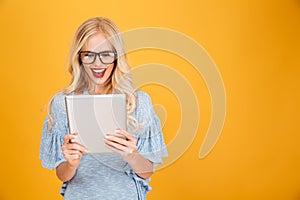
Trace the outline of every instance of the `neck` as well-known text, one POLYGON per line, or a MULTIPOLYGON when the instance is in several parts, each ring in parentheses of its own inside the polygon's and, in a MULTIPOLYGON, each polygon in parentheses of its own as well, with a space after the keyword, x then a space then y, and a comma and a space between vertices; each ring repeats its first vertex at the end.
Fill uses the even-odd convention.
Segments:
POLYGON ((96 85, 94 88, 93 94, 94 93, 95 95, 102 94, 103 94, 104 90, 104 86, 102 85, 96 85))

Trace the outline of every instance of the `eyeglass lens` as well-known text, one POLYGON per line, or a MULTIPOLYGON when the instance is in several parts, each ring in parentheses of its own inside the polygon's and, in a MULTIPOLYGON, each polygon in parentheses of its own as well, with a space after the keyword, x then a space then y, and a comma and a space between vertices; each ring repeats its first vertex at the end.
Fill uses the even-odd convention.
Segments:
POLYGON ((95 62, 97 54, 99 56, 100 60, 103 64, 110 64, 114 62, 115 58, 115 53, 113 52, 102 52, 98 53, 92 52, 80 52, 80 60, 85 64, 91 64, 95 62))

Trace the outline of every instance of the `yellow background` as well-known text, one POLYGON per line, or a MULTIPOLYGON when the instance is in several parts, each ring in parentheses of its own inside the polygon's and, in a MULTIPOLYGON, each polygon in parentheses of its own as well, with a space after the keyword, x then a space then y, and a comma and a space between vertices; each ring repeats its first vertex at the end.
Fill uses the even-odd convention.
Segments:
MULTIPOLYGON (((61 199, 59 194, 60 184, 54 172, 42 168, 38 157, 42 123, 46 114, 42 109, 54 93, 69 83, 69 77, 66 67, 68 53, 73 35, 77 27, 88 18, 96 16, 110 17, 122 31, 151 26, 173 29, 191 37, 204 47, 216 63, 223 78, 227 96, 227 116, 221 137, 213 151, 206 158, 199 160, 198 153, 209 124, 210 116, 210 101, 208 92, 202 78, 184 61, 177 56, 153 50, 137 51, 128 56, 133 67, 150 62, 162 63, 177 70, 188 79, 197 95, 201 112, 201 120, 197 134, 190 148, 184 152, 183 156, 171 165, 158 171, 152 178, 153 191, 148 195, 148 199, 249 199, 295 200, 300 199, 300 139, 299 130, 300 96, 299 92, 300 80, 300 0, 262 0, 242 1, 238 0, 182 1, 161 0, 145 1, 109 1, 93 0, 87 1, 67 0, 63 1, 13 0, 0 0, 1 22, 1 93, 1 151, 0 155, 1 163, 0 199, 61 199)), ((174 95, 162 87, 151 85, 142 88, 151 94, 154 104, 161 104, 165 107, 167 120, 164 127, 165 138, 167 143, 175 138, 180 120, 178 103, 174 95)))

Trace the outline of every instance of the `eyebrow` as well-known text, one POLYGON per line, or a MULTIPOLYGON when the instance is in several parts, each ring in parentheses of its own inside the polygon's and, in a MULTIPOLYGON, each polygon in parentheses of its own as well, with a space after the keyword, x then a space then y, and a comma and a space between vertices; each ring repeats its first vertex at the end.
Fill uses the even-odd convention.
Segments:
POLYGON ((82 51, 79 52, 84 52, 97 53, 109 53, 114 52, 116 51, 110 50, 106 50, 98 52, 97 52, 86 50, 82 51))

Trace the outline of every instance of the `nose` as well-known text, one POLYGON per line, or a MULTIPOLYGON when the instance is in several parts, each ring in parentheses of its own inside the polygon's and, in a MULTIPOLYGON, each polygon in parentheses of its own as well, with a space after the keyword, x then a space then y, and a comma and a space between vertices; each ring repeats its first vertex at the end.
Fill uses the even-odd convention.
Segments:
POLYGON ((95 66, 99 66, 103 65, 100 59, 100 55, 96 55, 96 57, 94 63, 95 66))

